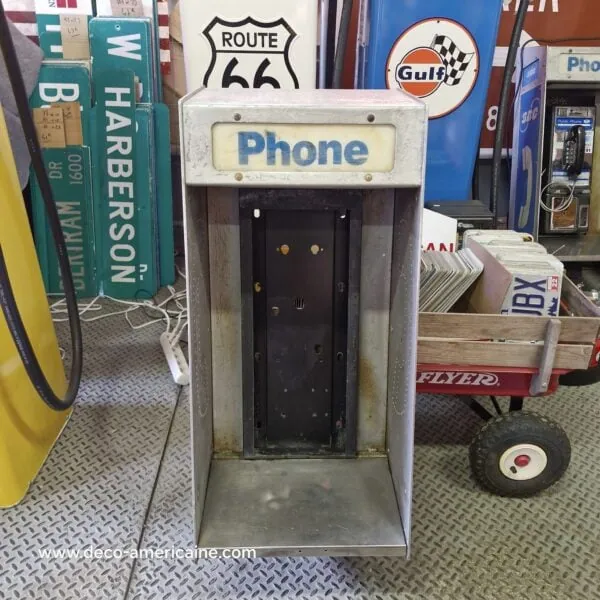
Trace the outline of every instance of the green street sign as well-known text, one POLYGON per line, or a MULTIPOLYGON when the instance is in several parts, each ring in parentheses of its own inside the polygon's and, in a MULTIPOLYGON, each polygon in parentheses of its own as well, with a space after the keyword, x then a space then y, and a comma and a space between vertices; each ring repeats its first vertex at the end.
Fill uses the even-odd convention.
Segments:
POLYGON ((144 126, 144 116, 147 111, 136 111, 135 92, 135 73, 130 70, 111 70, 99 71, 94 68, 94 86, 96 102, 94 118, 97 138, 97 144, 94 152, 95 172, 99 179, 96 185, 95 209, 97 269, 101 279, 101 291, 106 295, 122 299, 151 297, 158 290, 156 254, 152 247, 156 242, 156 236, 152 229, 154 210, 153 194, 150 190, 155 184, 148 156, 154 151, 148 127, 144 126))
MULTIPOLYGON (((62 225, 74 279, 75 287, 79 297, 89 297, 97 294, 97 283, 95 271, 95 251, 90 144, 91 138, 90 116, 92 95, 89 68, 85 62, 75 61, 43 61, 38 81, 30 99, 30 108, 39 108, 62 102, 78 102, 80 106, 83 146, 68 146, 64 148, 43 148, 43 157, 62 225)), ((54 244, 49 231, 45 207, 37 180, 32 171, 31 180, 32 209, 37 250, 46 290, 50 293, 62 293, 63 289, 54 244)))
POLYGON ((80 103, 84 147, 90 144, 90 131, 89 114, 92 104, 92 96, 90 74, 88 63, 79 61, 44 61, 41 68, 37 84, 30 99, 30 108, 37 108, 44 107, 57 102, 71 102, 76 101, 80 103))
POLYGON ((140 289, 137 297, 150 298, 156 294, 160 285, 158 261, 159 247, 159 238, 157 228, 156 193, 157 189, 156 170, 154 151, 156 147, 154 129, 152 105, 138 105, 135 112, 136 124, 135 153, 135 169, 137 173, 145 175, 136 178, 136 199, 138 223, 138 247, 140 264, 140 289))
POLYGON ((170 138, 169 109, 165 104, 154 104, 154 112, 157 192, 157 206, 159 253, 160 285, 164 286, 173 284, 175 280, 175 262, 172 185, 171 142, 170 138))
POLYGON ((92 18, 89 24, 90 46, 92 61, 93 78, 97 72, 108 70, 130 70, 134 72, 138 84, 137 89, 136 101, 140 103, 151 103, 158 100, 153 69, 155 57, 152 41, 151 29, 152 23, 150 19, 107 18, 103 17, 92 18))
MULTIPOLYGON (((65 240, 75 288, 79 297, 91 297, 97 294, 95 272, 93 223, 91 193, 91 165, 89 147, 70 146, 65 148, 50 148, 42 150, 45 167, 49 177, 65 240)), ((48 293, 63 293, 63 287, 54 242, 49 228, 44 204, 36 181, 32 188, 33 218, 37 249, 46 287, 48 293)))

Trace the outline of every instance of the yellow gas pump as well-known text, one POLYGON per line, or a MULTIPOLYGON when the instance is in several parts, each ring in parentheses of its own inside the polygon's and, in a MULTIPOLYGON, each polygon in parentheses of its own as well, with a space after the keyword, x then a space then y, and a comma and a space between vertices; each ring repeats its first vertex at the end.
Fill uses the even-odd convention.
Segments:
POLYGON ((45 292, 23 202, 3 111, 0 106, 0 336, 0 507, 9 507, 22 500, 31 482, 39 471, 70 415, 80 385, 83 362, 82 336, 75 289, 65 241, 49 178, 45 168, 34 122, 28 104, 28 96, 3 5, 0 0, 0 48, 32 163, 32 169, 39 184, 56 250, 68 312, 71 337, 72 364, 68 383, 65 378, 56 337, 46 299, 45 292))
MULTIPOLYGON (((71 410, 55 411, 43 402, 30 380, 2 313, 0 313, 0 507, 5 508, 17 504, 22 500, 71 414, 71 410)), ((0 222, 0 241, 13 292, 31 344, 47 380, 57 395, 64 396, 67 385, 59 350, 20 188, 3 113, 0 106, 0 202, 2 206, 0 222)))

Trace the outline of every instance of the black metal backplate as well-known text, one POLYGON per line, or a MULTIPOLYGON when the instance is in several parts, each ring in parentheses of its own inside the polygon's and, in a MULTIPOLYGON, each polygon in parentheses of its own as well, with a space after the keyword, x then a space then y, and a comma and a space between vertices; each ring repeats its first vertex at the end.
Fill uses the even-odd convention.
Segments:
MULTIPOLYGON (((265 211, 266 231, 266 272, 264 282, 267 308, 266 312, 267 362, 267 416, 266 439, 268 443, 286 447, 331 446, 331 433, 333 386, 333 313, 335 248, 334 239, 336 214, 332 211, 272 211, 265 211)), ((255 325, 259 325, 262 319, 256 319, 255 325)))
POLYGON ((316 196, 314 191, 267 190, 262 193, 250 189, 241 199, 241 230, 243 309, 244 393, 244 451, 246 456, 270 454, 285 455, 336 453, 353 454, 356 449, 356 375, 358 312, 357 292, 359 280, 360 246, 360 192, 341 195, 339 191, 324 191, 316 196))

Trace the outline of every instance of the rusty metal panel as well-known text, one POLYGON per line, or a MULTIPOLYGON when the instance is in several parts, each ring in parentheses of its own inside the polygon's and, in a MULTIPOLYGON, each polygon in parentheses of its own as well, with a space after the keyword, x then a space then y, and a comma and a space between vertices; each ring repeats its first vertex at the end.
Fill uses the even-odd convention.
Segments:
POLYGON ((390 296, 390 279, 391 271, 394 206, 394 190, 376 190, 365 196, 363 212, 360 301, 358 392, 358 453, 385 452, 385 439, 387 390, 390 296))
POLYGON ((207 193, 208 199, 208 228, 210 263, 212 344, 214 439, 214 451, 218 454, 242 453, 242 340, 240 256, 239 201, 238 190, 231 188, 209 188, 207 193))

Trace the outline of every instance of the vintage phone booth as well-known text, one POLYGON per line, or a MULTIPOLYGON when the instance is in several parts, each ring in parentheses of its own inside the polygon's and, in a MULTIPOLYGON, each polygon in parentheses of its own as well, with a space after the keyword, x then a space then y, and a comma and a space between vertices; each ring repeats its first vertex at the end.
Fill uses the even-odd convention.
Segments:
POLYGON ((597 157, 600 150, 598 135, 598 111, 600 107, 600 52, 594 47, 542 47, 528 45, 520 54, 513 143, 511 193, 509 208, 509 228, 530 233, 563 262, 596 262, 600 256, 600 161, 597 157))
POLYGON ((401 89, 423 100, 429 108, 429 126, 425 196, 427 202, 463 201, 470 199, 474 164, 479 152, 479 141, 502 8, 502 0, 462 0, 450 2, 446 0, 362 0, 357 65, 357 87, 369 89, 401 89))
POLYGON ((398 91, 240 91, 203 89, 185 97, 180 104, 189 312, 194 498, 197 542, 201 548, 253 547, 261 554, 343 555, 362 554, 407 555, 410 540, 418 294, 423 178, 427 119, 425 104, 398 91))

